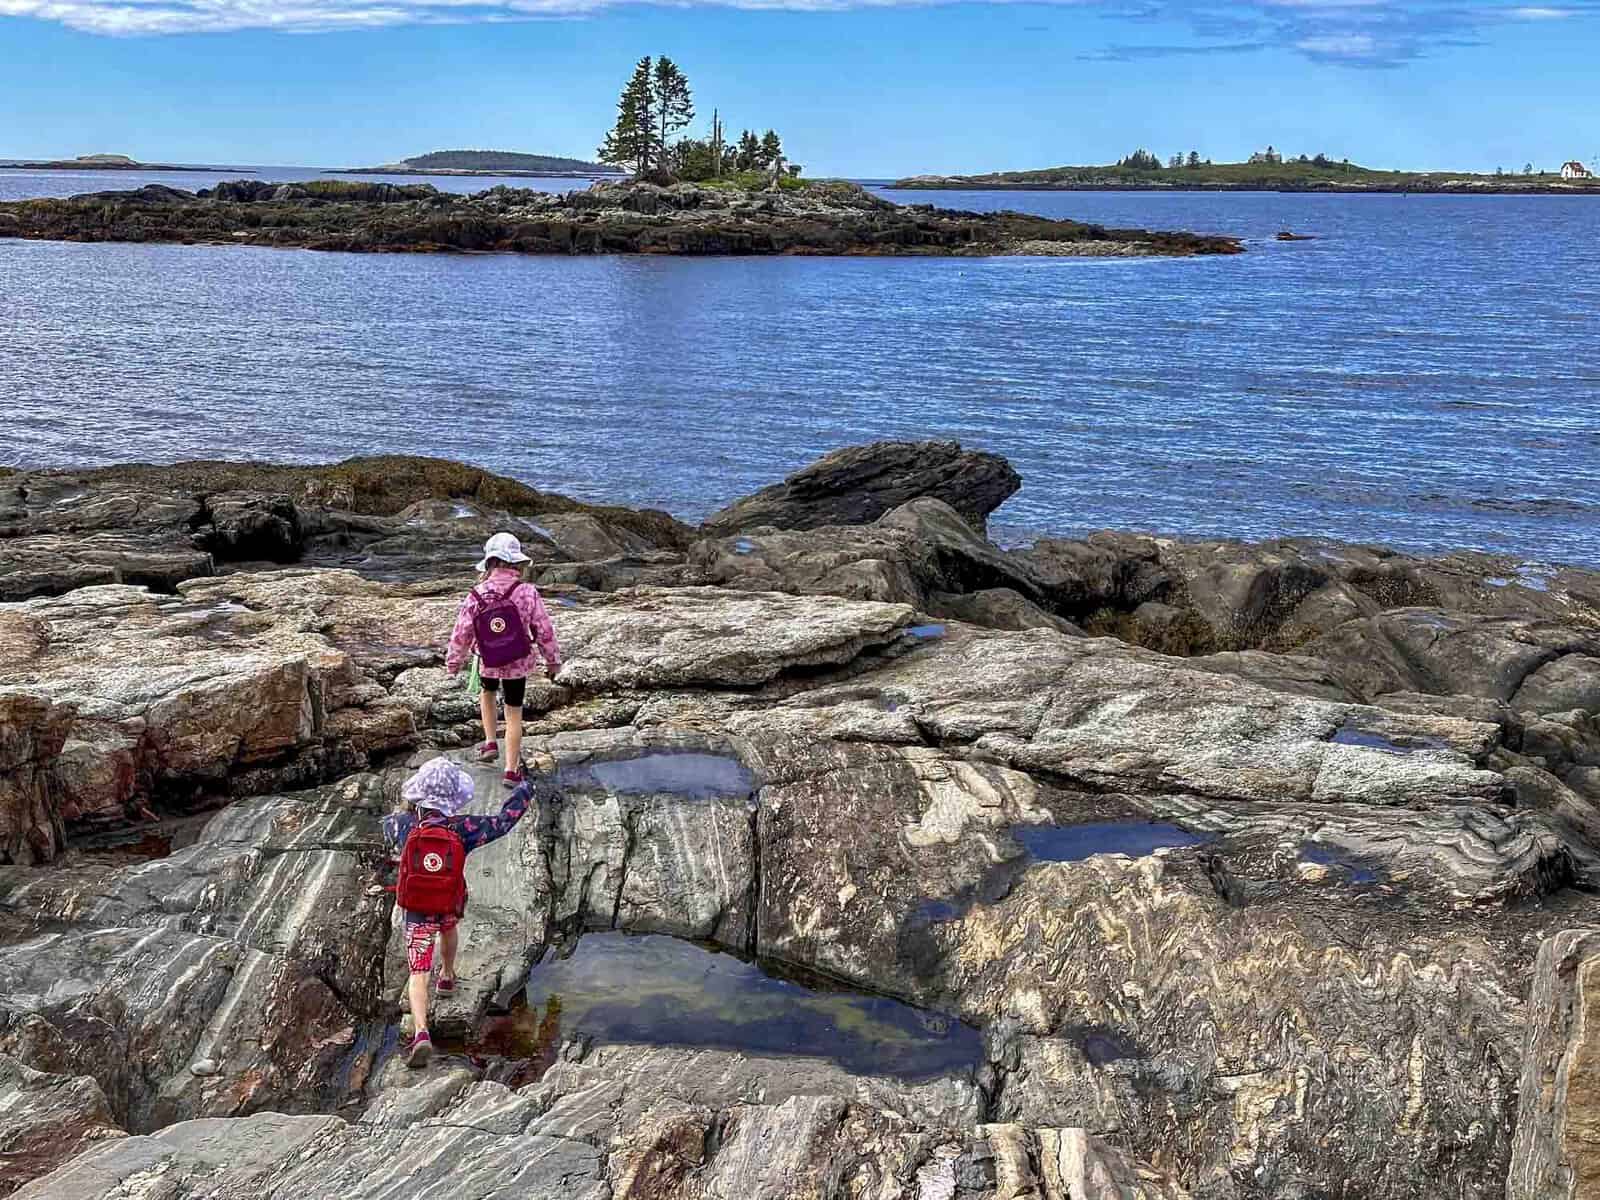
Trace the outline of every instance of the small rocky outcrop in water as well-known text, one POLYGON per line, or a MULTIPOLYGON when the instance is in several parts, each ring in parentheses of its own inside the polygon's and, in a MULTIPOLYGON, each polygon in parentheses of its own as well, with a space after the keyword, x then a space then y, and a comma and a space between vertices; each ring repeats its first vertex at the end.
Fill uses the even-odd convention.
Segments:
POLYGON ((1023 481, 1006 460, 994 454, 964 450, 955 442, 887 442, 838 450, 777 483, 716 513, 704 523, 705 532, 717 537, 763 526, 805 531, 827 525, 867 525, 914 498, 933 497, 947 503, 981 533, 985 530, 988 516, 1020 488, 1023 481))
POLYGON ((1120 229, 1012 212, 986 214, 891 204, 852 183, 814 183, 801 188, 753 192, 695 184, 604 183, 565 195, 500 187, 470 197, 440 192, 429 186, 326 181, 285 185, 246 179, 193 195, 166 187, 0 204, 0 235, 51 240, 208 243, 355 251, 494 251, 542 254, 821 255, 983 255, 1012 254, 1185 256, 1242 253, 1242 243, 1231 237, 1120 229))
MULTIPOLYGON (((1600 977, 1600 576, 1465 554, 1433 560, 1299 539, 1251 545, 1102 534, 1006 552, 978 532, 1008 480, 996 462, 952 449, 888 446, 841 455, 862 483, 843 510, 794 488, 753 527, 703 537, 663 516, 586 508, 453 464, 295 468, 216 464, 14 475, 0 558, 19 598, 0 604, 0 1185, 34 1198, 385 1196, 400 1188, 558 1197, 1228 1200, 1584 1197, 1600 1172, 1594 1140, 1595 980, 1600 977), (501 524, 524 531, 569 659, 561 681, 530 689, 529 743, 555 756, 560 784, 510 836, 472 858, 461 989, 435 1013, 443 1061, 417 1074, 399 1064, 404 949, 378 871, 379 823, 412 762, 474 742, 475 704, 442 669, 443 640, 481 537, 501 524), (942 1054, 927 1071, 831 1057, 827 1038, 774 1039, 784 1019, 752 1004, 757 1036, 740 1041, 740 1005, 675 1038, 647 1037, 618 986, 603 1030, 523 993, 530 965, 624 933, 708 942, 789 979, 860 990, 862 1005, 904 1003, 942 1054), (181 554, 155 587, 103 575, 181 554)), ((475 765, 480 811, 500 803, 494 769, 475 765)))

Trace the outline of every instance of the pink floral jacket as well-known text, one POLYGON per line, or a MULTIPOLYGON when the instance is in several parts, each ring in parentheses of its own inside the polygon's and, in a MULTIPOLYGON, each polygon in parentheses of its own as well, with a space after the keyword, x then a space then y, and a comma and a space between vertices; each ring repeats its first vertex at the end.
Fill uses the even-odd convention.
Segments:
MULTIPOLYGON (((537 589, 532 583, 520 583, 512 599, 531 632, 534 645, 523 659, 498 667, 480 666, 481 677, 499 679, 519 679, 529 677, 540 664, 541 656, 549 676, 554 677, 562 667, 561 655, 552 621, 537 589)), ((446 668, 452 675, 460 671, 475 648, 476 638, 474 619, 485 603, 480 596, 502 599, 521 579, 515 569, 501 568, 472 590, 462 602, 450 639, 446 659, 446 668)))

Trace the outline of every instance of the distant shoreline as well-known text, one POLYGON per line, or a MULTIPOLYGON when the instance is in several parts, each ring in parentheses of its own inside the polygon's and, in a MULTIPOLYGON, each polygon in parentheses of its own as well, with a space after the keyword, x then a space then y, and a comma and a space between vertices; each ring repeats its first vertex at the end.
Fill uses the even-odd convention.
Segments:
POLYGON ((623 181, 631 177, 627 174, 618 172, 568 171, 488 170, 457 168, 419 168, 399 166, 348 168, 331 169, 323 173, 334 175, 380 175, 413 176, 530 178, 564 178, 623 181))
POLYGON ((1269 186, 1262 183, 1209 183, 1169 184, 1124 181, 1055 183, 987 182, 965 178, 939 180, 919 178, 895 181, 881 186, 887 190, 906 191, 976 192, 997 191, 1032 192, 1163 192, 1171 193, 1246 192, 1294 195, 1337 194, 1458 195, 1600 195, 1600 184, 1546 183, 1526 184, 1467 181, 1436 184, 1330 184, 1269 186))
POLYGON ((49 170, 97 172, 102 171, 191 173, 227 173, 256 174, 252 168, 225 166, 216 167, 128 162, 86 162, 66 160, 54 160, 34 162, 0 162, 0 170, 49 170))

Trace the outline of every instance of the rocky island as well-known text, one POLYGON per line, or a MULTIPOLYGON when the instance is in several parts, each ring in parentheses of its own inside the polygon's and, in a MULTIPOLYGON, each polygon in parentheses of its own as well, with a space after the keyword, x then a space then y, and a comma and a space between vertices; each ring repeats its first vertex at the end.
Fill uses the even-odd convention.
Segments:
MULTIPOLYGON (((378 458, 322 467, 213 463, 0 474, 0 1190, 31 1200, 360 1197, 986 1200, 1574 1199, 1600 1187, 1594 1069, 1600 1039, 1600 574, 1471 554, 1426 558, 1301 538, 1253 544, 1108 533, 1007 551, 986 538, 988 515, 1022 484, 1005 460, 942 442, 843 450, 691 528, 664 513, 590 506, 452 462, 378 458), (525 541, 567 654, 560 679, 530 689, 530 743, 560 764, 535 816, 472 860, 459 989, 434 1024, 445 1054, 423 1072, 402 1066, 404 955, 379 870, 378 827, 411 763, 471 746, 476 705, 443 669, 444 640, 484 536, 508 527, 525 541)), ((495 774, 479 770, 478 807, 499 806, 495 774)))
POLYGON ((566 195, 501 187, 470 196, 441 192, 430 185, 318 181, 296 184, 236 180, 194 193, 154 184, 141 189, 0 204, 0 237, 100 242, 156 242, 239 245, 370 252, 511 252, 537 254, 651 253, 655 254, 988 255, 1183 256, 1239 253, 1243 245, 1231 237, 1119 229, 1011 212, 982 214, 890 203, 851 183, 813 183, 762 191, 694 184, 602 183, 566 195))
POLYGON ((514 152, 474 150, 433 151, 403 159, 397 162, 374 167, 342 168, 330 174, 535 177, 571 177, 624 178, 628 173, 615 167, 575 158, 514 152))
MULTIPOLYGON (((141 162, 123 154, 91 154, 68 159, 33 161, 12 161, 0 162, 0 169, 41 170, 64 170, 162 172, 186 172, 209 171, 219 169, 215 168, 141 162)), ((243 168, 230 167, 222 169, 247 173, 243 168)))

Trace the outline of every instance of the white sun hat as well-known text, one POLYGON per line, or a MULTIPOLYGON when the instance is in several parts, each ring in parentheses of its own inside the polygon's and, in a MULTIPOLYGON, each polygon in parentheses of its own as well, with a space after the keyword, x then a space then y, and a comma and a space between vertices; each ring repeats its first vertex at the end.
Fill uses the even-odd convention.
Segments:
POLYGON ((528 557, 523 554, 519 540, 512 534, 503 532, 492 535, 484 544, 484 558, 478 562, 477 568, 480 572, 486 570, 489 559, 497 559, 504 563, 518 564, 530 561, 528 557))

